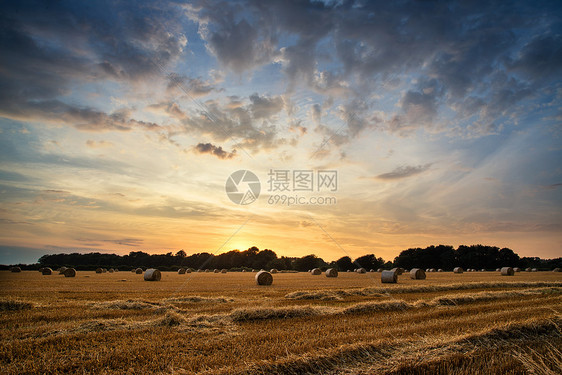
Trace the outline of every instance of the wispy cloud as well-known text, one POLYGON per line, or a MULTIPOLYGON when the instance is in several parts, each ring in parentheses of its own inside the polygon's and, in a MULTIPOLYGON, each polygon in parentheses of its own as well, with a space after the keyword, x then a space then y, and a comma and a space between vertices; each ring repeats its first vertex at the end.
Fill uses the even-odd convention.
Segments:
POLYGON ((374 178, 381 180, 397 180, 406 178, 414 176, 420 174, 429 170, 432 164, 428 164, 415 166, 402 166, 398 167, 392 171, 378 175, 374 178))

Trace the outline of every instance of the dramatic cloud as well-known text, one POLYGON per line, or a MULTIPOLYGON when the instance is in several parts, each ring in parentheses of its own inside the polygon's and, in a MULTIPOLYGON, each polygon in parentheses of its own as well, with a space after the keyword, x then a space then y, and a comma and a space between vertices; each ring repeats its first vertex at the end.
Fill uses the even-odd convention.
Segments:
POLYGON ((200 143, 195 146, 195 152, 202 154, 210 154, 215 156, 221 159, 230 159, 236 156, 236 149, 229 153, 225 151, 219 145, 218 147, 210 143, 200 143))

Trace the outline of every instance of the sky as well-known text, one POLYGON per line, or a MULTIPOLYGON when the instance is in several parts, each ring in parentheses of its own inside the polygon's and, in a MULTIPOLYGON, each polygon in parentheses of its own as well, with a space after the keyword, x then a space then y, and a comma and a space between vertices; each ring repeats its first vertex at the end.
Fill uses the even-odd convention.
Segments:
POLYGON ((521 256, 562 257, 562 4, 557 1, 252 1, 201 1, 19 1, 0 4, 0 263, 34 263, 42 254, 95 251, 122 254, 137 251, 156 253, 184 251, 218 253, 255 246, 274 250, 279 256, 317 255, 327 260, 371 254, 391 260, 406 248, 443 244, 481 244, 511 248, 521 256))

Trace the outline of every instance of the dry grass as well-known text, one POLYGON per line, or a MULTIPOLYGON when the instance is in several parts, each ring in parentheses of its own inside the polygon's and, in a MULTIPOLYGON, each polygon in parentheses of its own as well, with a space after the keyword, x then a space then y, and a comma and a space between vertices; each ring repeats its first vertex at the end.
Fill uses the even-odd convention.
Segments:
POLYGON ((562 273, 542 272, 518 274, 516 282, 505 282, 499 273, 431 273, 426 280, 413 280, 403 275, 396 285, 382 287, 378 274, 340 273, 338 278, 312 277, 308 274, 277 273, 272 286, 256 286, 253 273, 194 273, 187 275, 164 272, 159 283, 145 283, 141 275, 130 274, 124 283, 118 274, 97 275, 80 271, 75 278, 47 278, 38 273, 24 271, 20 274, 0 272, 0 366, 5 374, 68 373, 94 373, 117 374, 153 372, 163 374, 341 374, 468 374, 479 373, 546 374, 559 368, 561 340, 560 319, 562 308, 562 273))

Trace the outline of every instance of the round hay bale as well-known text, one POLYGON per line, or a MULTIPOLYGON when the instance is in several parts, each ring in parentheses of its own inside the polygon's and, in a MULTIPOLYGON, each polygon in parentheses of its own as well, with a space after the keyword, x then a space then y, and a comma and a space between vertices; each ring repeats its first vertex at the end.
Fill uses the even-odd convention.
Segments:
POLYGON ((66 272, 67 267, 60 267, 59 270, 59 275, 64 275, 65 270, 66 272))
POLYGON ((366 273, 366 269, 364 268, 358 268, 356 271, 357 273, 364 274, 366 273))
POLYGON ((53 271, 52 270, 51 268, 46 267, 41 269, 43 270, 41 271, 42 275, 51 275, 53 271))
POLYGON ((382 268, 378 268, 377 271, 377 272, 381 272, 384 270, 382 268))
POLYGON ((311 270, 311 274, 314 275, 321 275, 322 273, 322 272, 319 268, 315 268, 311 270))
POLYGON ((114 273, 114 269, 112 268, 111 268, 107 271, 110 273, 114 273))
POLYGON ((561 268, 555 268, 554 267, 553 272, 562 272, 561 268))
POLYGON ((393 268, 392 271, 394 271, 398 274, 396 275, 402 275, 403 271, 403 269, 401 268, 393 268))
POLYGON ((400 267, 398 267, 398 275, 400 275, 406 272, 407 272, 404 268, 400 267))
POLYGON ((501 270, 501 275, 504 276, 512 276, 514 275, 514 271, 513 268, 509 267, 502 267, 501 270))
POLYGON ((430 271, 431 272, 436 272, 436 269, 435 268, 431 268, 430 271))
POLYGON ((463 268, 459 267, 455 267, 453 271, 454 273, 461 274, 463 273, 463 268))
POLYGON ((514 270, 514 272, 521 272, 521 269, 519 267, 515 267, 514 270))
POLYGON ((178 270, 178 274, 184 274, 186 273, 186 269, 184 268, 179 268, 178 270))
POLYGON ((103 268, 98 268, 94 271, 98 274, 101 274, 103 272, 102 269, 103 268))
POLYGON ((501 268, 497 268, 496 271, 497 272, 501 272, 501 268))
POLYGON ((135 271, 136 274, 142 274, 143 272, 142 268, 137 268, 135 271))
POLYGON ((203 270, 199 269, 196 271, 199 273, 203 272, 203 270))
POLYGON ((426 279, 426 273, 422 270, 424 269, 414 268, 410 271, 410 275, 411 279, 417 280, 421 280, 426 279))
POLYGON ((192 273, 192 269, 188 268, 185 270, 186 274, 192 273))
POLYGON ((443 272, 443 269, 438 269, 437 272, 443 272))
POLYGON ((260 271, 256 273, 255 278, 257 285, 271 285, 273 281, 273 277, 270 272, 264 271, 260 271))
POLYGON ((338 271, 334 268, 328 268, 325 273, 326 277, 334 278, 338 277, 338 271))
POLYGON ((353 272, 357 272, 358 269, 356 267, 353 271, 353 272))
POLYGON ((42 273, 42 272, 44 268, 45 267, 42 267, 37 270, 41 273, 42 273))
POLYGON ((107 273, 107 269, 106 268, 102 268, 102 273, 107 273))
POLYGON ((227 269, 223 269, 222 268, 221 273, 226 274, 227 273, 227 269))
POLYGON ((270 270, 271 275, 272 274, 276 274, 278 271, 278 270, 274 268, 270 270))
POLYGON ((160 281, 161 279, 161 273, 158 269, 154 269, 150 268, 152 269, 147 269, 144 274, 144 280, 147 281, 160 281))
POLYGON ((369 271, 370 273, 374 273, 376 271, 374 269, 370 269, 369 271))
POLYGON ((345 271, 349 273, 352 271, 350 270, 345 271))
POLYGON ((11 267, 10 270, 10 271, 14 273, 18 273, 22 272, 21 268, 16 266, 15 267, 11 267))
POLYGON ((217 269, 215 269, 214 268, 213 273, 218 273, 221 271, 217 269))
POLYGON ((531 268, 529 267, 524 270, 527 272, 531 272, 531 268))
POLYGON ((487 270, 485 269, 481 269, 481 272, 485 272, 487 270))
POLYGON ((396 270, 383 270, 381 274, 381 282, 384 283, 396 283, 398 279, 398 275, 396 270))
POLYGON ((116 273, 120 271, 116 268, 117 269, 114 269, 115 274, 116 273))
POLYGON ((209 273, 210 271, 210 269, 205 269, 205 273, 209 273))
POLYGON ((76 275, 76 270, 73 268, 66 268, 64 272, 64 276, 67 277, 75 277, 76 275))
POLYGON ((532 267, 531 272, 538 272, 537 268, 533 268, 532 267))

